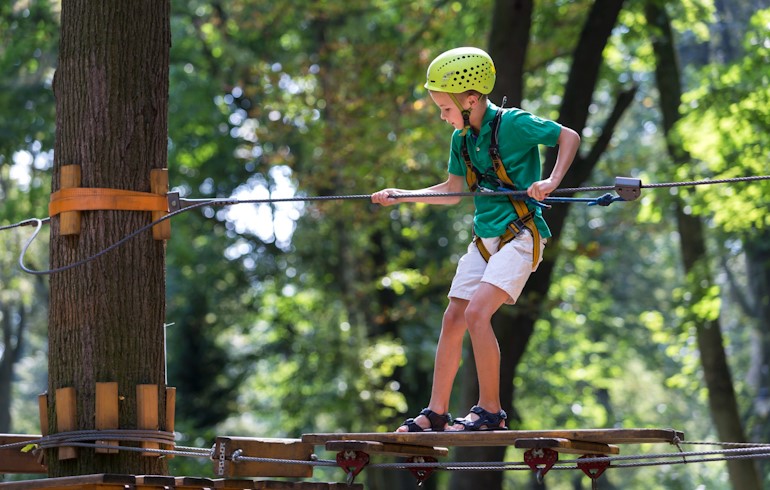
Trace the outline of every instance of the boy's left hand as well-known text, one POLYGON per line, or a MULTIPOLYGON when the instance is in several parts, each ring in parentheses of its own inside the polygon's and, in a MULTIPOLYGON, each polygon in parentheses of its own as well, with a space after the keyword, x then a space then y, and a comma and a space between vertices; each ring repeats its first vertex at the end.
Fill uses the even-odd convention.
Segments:
POLYGON ((550 178, 546 178, 548 179, 541 180, 534 183, 527 189, 527 195, 538 201, 542 201, 550 195, 550 193, 558 187, 559 183, 554 181, 550 178))

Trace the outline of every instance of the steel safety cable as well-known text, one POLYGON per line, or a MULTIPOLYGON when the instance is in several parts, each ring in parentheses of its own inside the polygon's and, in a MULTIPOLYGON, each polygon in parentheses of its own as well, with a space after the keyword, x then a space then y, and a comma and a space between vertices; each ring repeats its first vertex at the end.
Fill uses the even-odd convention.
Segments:
MULTIPOLYGON (((24 266, 24 258, 29 247, 39 233, 43 224, 50 221, 50 217, 42 219, 33 218, 11 225, 0 227, 0 231, 21 226, 35 225, 36 229, 25 244, 19 258, 19 265, 24 272, 34 275, 47 275, 65 271, 85 264, 105 254, 145 231, 162 222, 175 216, 194 209, 207 206, 228 206, 240 204, 265 204, 287 202, 303 202, 345 200, 371 200, 371 194, 354 194, 346 195, 276 197, 252 199, 218 198, 206 199, 178 199, 185 205, 138 229, 104 249, 89 257, 67 265, 52 269, 37 271, 24 266)), ((393 194, 389 196, 395 199, 414 198, 467 197, 490 196, 510 196, 516 199, 530 199, 524 190, 499 190, 486 192, 469 192, 423 193, 393 194)), ((770 175, 763 175, 707 180, 645 184, 640 184, 640 188, 662 188, 770 180, 770 175)), ((550 195, 560 195, 577 193, 615 190, 617 186, 589 186, 555 189, 550 195)), ((547 198, 537 203, 546 206, 551 203, 564 203, 566 200, 555 198, 551 201, 547 198)), ((594 200, 576 199, 574 201, 606 205, 601 203, 603 197, 594 200)))

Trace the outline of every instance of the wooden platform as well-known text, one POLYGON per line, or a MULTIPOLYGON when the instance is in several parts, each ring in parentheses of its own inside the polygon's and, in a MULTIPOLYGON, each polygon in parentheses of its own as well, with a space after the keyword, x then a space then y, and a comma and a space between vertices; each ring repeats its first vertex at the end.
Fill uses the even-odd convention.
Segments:
POLYGON ((672 443, 677 440, 684 440, 684 433, 671 429, 581 429, 579 430, 550 430, 546 431, 518 430, 478 432, 448 432, 398 433, 394 432, 380 433, 319 433, 302 435, 302 442, 317 445, 325 445, 331 441, 361 441, 418 446, 443 447, 465 447, 516 446, 516 441, 526 439, 562 439, 572 441, 606 444, 633 444, 672 443))
POLYGON ((205 490, 212 489, 247 490, 363 490, 363 485, 359 484, 348 485, 343 483, 291 482, 285 481, 238 479, 213 479, 194 477, 153 476, 141 476, 106 474, 77 476, 24 481, 16 482, 0 483, 0 489, 7 490, 35 490, 39 489, 60 490, 205 490))
MULTIPOLYGON (((32 452, 22 452, 20 447, 0 449, 0 474, 11 473, 34 474, 46 473, 46 468, 41 464, 36 455, 32 452)), ((42 436, 34 435, 0 434, 0 446, 38 440, 42 436)))
MULTIPOLYGON (((212 457, 216 479, 162 476, 95 475, 0 483, 0 490, 26 490, 47 488, 57 490, 131 490, 175 489, 184 490, 227 489, 237 490, 278 489, 323 490, 350 487, 336 483, 294 482, 254 479, 258 477, 274 477, 309 478, 313 476, 314 447, 319 446, 337 453, 337 464, 344 471, 349 484, 368 465, 370 455, 399 456, 415 463, 430 462, 449 455, 449 447, 477 447, 506 446, 525 450, 524 461, 541 479, 558 459, 558 453, 590 456, 619 454, 621 444, 673 444, 684 440, 684 433, 671 429, 582 429, 577 430, 509 430, 505 431, 397 433, 393 432, 363 433, 325 433, 305 434, 299 439, 254 438, 225 436, 217 437, 212 457)), ((2 459, 11 455, 14 459, 0 460, 0 467, 9 467, 11 471, 39 471, 43 468, 30 453, 21 453, 15 450, 0 453, 2 459)), ((435 470, 430 467, 415 466, 409 470, 422 482, 435 470)), ((590 467, 593 463, 586 463, 586 468, 578 467, 595 480, 608 465, 609 461, 600 468, 590 467)), ((19 436, 14 440, 31 440, 36 436, 19 436)), ((7 443, 14 442, 6 436, 7 443)))

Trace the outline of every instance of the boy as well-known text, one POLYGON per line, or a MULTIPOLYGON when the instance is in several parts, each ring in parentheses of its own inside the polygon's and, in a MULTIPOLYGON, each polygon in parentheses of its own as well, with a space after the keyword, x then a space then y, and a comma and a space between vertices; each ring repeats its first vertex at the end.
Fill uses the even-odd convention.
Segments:
MULTIPOLYGON (((408 419, 398 428, 398 432, 461 430, 473 431, 507 429, 499 395, 500 351, 490 320, 501 305, 515 303, 531 273, 539 265, 546 239, 551 236, 538 206, 503 196, 480 196, 475 197, 474 236, 466 254, 460 259, 448 296, 449 304, 444 314, 436 354, 430 403, 417 417, 408 419), (448 412, 451 389, 461 360, 463 338, 466 330, 470 333, 479 383, 479 400, 466 417, 452 420, 448 412)), ((455 204, 461 199, 455 196, 419 197, 409 198, 408 194, 454 193, 462 191, 466 181, 471 190, 526 189, 528 196, 539 201, 547 197, 560 184, 576 153, 580 140, 577 133, 552 121, 544 120, 518 109, 500 109, 487 99, 494 85, 496 75, 492 59, 482 49, 462 47, 447 51, 435 58, 428 68, 426 86, 443 119, 453 126, 447 180, 431 187, 415 190, 388 188, 372 194, 371 201, 386 206, 404 202, 420 202, 438 204, 455 204), (538 145, 556 146, 560 149, 551 176, 541 181, 541 164, 538 145)))

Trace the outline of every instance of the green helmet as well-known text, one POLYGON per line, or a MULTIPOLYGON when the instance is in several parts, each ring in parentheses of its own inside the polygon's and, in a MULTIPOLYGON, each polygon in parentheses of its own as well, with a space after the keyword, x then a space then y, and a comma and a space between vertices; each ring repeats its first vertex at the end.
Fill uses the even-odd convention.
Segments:
POLYGON ((488 94, 492 91, 496 77, 496 72, 493 61, 485 51, 474 47, 460 47, 445 52, 436 57, 429 66, 427 72, 427 80, 424 87, 432 91, 458 94, 472 89, 482 94, 488 94))

